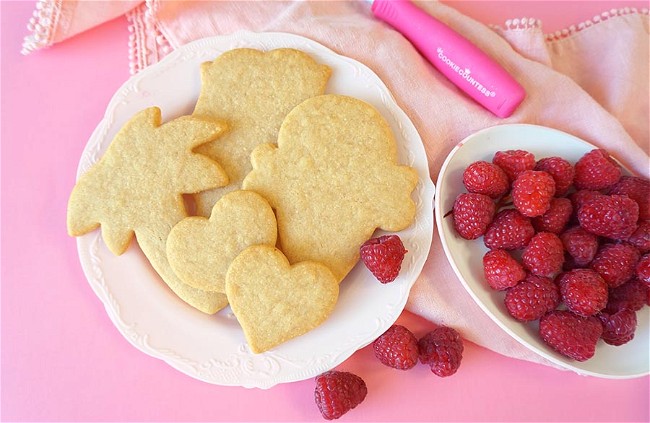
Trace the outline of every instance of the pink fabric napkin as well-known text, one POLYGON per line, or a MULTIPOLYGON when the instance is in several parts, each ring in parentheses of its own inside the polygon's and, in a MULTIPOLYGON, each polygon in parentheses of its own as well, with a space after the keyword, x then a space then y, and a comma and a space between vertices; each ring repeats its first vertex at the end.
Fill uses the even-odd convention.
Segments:
POLYGON ((33 14, 27 25, 30 34, 24 40, 21 52, 25 55, 69 38, 99 24, 120 16, 140 4, 142 0, 100 1, 74 1, 52 0, 37 0, 33 14))
MULTIPOLYGON (((460 140, 480 129, 504 123, 528 123, 552 127, 575 135, 607 150, 634 172, 647 178, 649 174, 649 107, 648 10, 624 9, 608 11, 592 20, 553 34, 544 35, 541 22, 534 19, 512 19, 502 27, 488 27, 438 2, 421 2, 421 7, 465 36, 503 65, 526 89, 528 97, 509 119, 498 119, 467 98, 424 60, 401 34, 373 18, 367 3, 353 1, 311 2, 181 2, 150 0, 127 13, 131 28, 131 71, 135 72, 157 61, 169 51, 196 39, 244 30, 259 32, 278 31, 302 35, 321 43, 338 53, 362 62, 380 76, 417 128, 424 142, 434 183, 446 155, 460 140)), ((546 360, 531 352, 511 338, 481 311, 461 285, 445 257, 436 231, 427 262, 410 295, 407 309, 436 323, 448 325, 458 329, 466 339, 507 356, 548 364, 546 360)))

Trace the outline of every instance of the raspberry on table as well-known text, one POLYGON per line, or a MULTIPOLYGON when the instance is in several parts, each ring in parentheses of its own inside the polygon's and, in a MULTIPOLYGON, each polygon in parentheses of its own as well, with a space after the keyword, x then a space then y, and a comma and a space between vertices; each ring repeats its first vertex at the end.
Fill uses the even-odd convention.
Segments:
POLYGON ((604 342, 611 345, 618 346, 622 345, 630 341, 634 338, 635 332, 637 325, 637 317, 635 311, 628 309, 621 309, 612 314, 604 312, 599 313, 597 317, 600 319, 603 327, 603 332, 601 336, 604 342))
POLYGON ((469 165, 465 170, 463 174, 463 183, 467 190, 472 193, 477 193, 487 195, 494 199, 501 197, 509 191, 510 187, 510 182, 505 172, 498 166, 485 161, 478 161, 469 165))
POLYGON ((551 279, 533 275, 529 275, 525 280, 507 291, 504 300, 506 308, 511 316, 520 321, 533 321, 538 319, 548 312, 553 310, 560 304, 560 295, 558 287, 551 279))
POLYGON ((418 342, 419 356, 420 362, 431 366, 431 371, 438 376, 445 377, 453 375, 458 369, 462 360, 462 354, 464 349, 462 339, 457 331, 453 328, 441 326, 425 334, 418 342))
POLYGON ((637 279, 649 286, 650 286, 650 254, 645 254, 639 260, 635 269, 637 279))
POLYGON ((532 153, 522 150, 507 150, 505 151, 497 151, 494 156, 492 162, 504 170, 510 181, 514 181, 521 172, 534 169, 536 163, 534 155, 532 153))
POLYGON ((571 256, 578 267, 583 267, 588 265, 594 258, 599 248, 599 242, 597 236, 585 230, 578 225, 567 230, 560 235, 560 238, 567 253, 571 256))
POLYGON ((526 277, 526 273, 521 264, 505 250, 490 250, 483 256, 483 265, 485 278, 489 286, 496 290, 504 290, 512 287, 516 285, 526 277))
POLYGON ((511 250, 520 249, 526 246, 534 235, 535 231, 530 219, 524 216, 515 209, 505 209, 498 212, 484 234, 484 244, 491 249, 498 249, 511 250))
POLYGON ((593 315, 604 309, 608 301, 608 290, 607 285, 603 279, 594 271, 590 269, 575 269, 561 274, 558 278, 561 296, 568 309, 577 314, 586 317, 593 315))
POLYGON ((549 232, 540 232, 533 236, 533 237, 525 248, 522 255, 522 260, 524 267, 534 275, 548 277, 553 277, 561 271, 564 260, 564 251, 562 242, 558 236, 549 232))
POLYGON ((491 198, 483 194, 469 193, 460 193, 457 197, 454 203, 453 210, 453 219, 454 227, 459 235, 463 238, 469 240, 476 239, 485 233, 488 226, 492 221, 496 212, 496 206, 491 198))
POLYGON ((315 401, 323 417, 328 420, 337 419, 361 403, 365 398, 367 394, 367 388, 365 382, 358 376, 352 373, 333 370, 324 373, 316 377, 315 397, 315 401))
POLYGON ((611 313, 626 308, 634 311, 638 311, 646 304, 647 298, 650 293, 650 287, 644 283, 635 278, 618 287, 609 290, 609 297, 606 310, 611 313))
POLYGON ((637 202, 639 206, 639 219, 646 220, 650 219, 650 181, 643 178, 632 176, 622 176, 618 182, 609 189, 608 194, 625 195, 637 202))
POLYGON ((640 221, 637 228, 627 240, 631 244, 635 246, 641 253, 646 253, 650 252, 650 221, 640 221))
POLYGON ((532 221, 533 226, 537 232, 551 232, 557 234, 561 233, 569 222, 573 212, 573 207, 571 201, 566 198, 551 198, 550 207, 547 212, 540 216, 534 217, 532 221))
POLYGON ((566 194, 573 182, 575 171, 573 165, 565 159, 560 157, 555 156, 553 157, 548 157, 538 160, 534 169, 538 171, 544 171, 550 174, 554 178, 556 189, 555 196, 562 196, 566 194))
POLYGON ((608 285, 611 288, 619 286, 631 279, 635 273, 635 269, 641 255, 636 248, 628 243, 622 242, 620 243, 612 243, 602 245, 590 265, 590 267, 598 273, 608 285))
POLYGON ((606 151, 602 149, 594 149, 581 157, 575 165, 575 169, 574 184, 577 189, 599 190, 608 188, 618 182, 621 176, 621 171, 620 167, 606 151))
POLYGON ((555 182, 553 178, 550 174, 540 171, 528 170, 520 173, 512 184, 511 195, 515 208, 521 212, 523 216, 532 217, 541 216, 550 209, 551 201, 555 194, 555 182))
POLYGON ((628 238, 637 229, 638 211, 638 204, 627 196, 611 195, 612 196, 602 195, 590 199, 584 202, 578 211, 578 218, 580 225, 586 230, 594 234, 616 240, 623 240, 628 238))
POLYGON ((546 314, 540 319, 539 328, 539 332, 541 337, 544 342, 559 353, 578 361, 585 361, 592 357, 595 353, 596 345, 602 333, 603 327, 598 318, 592 316, 587 318, 579 316, 567 310, 555 310, 546 314))
POLYGON ((385 332, 373 342, 372 346, 375 355, 384 365, 401 370, 409 370, 417 364, 419 356, 418 347, 418 340, 412 332, 402 325, 393 325, 385 332))
POLYGON ((378 280, 382 283, 390 283, 396 279, 401 269, 401 264, 407 251, 398 235, 385 235, 377 238, 373 238, 365 242, 360 248, 360 256, 365 265, 378 280))

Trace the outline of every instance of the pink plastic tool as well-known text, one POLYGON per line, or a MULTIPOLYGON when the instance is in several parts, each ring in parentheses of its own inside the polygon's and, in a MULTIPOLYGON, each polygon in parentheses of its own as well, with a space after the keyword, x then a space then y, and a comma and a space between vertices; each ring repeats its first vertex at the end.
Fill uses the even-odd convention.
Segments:
POLYGON ((408 0, 373 0, 371 9, 375 16, 389 24, 406 37, 433 66, 470 97, 497 116, 504 118, 510 116, 526 96, 525 91, 521 85, 497 63, 465 38, 412 3, 408 0))

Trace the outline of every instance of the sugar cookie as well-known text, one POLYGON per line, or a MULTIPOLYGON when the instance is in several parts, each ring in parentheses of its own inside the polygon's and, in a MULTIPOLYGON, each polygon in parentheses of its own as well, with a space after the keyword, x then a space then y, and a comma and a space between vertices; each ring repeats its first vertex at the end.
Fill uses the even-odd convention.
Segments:
POLYGON ((397 149, 395 140, 388 124, 372 106, 360 100, 340 95, 322 95, 307 100, 292 110, 283 122, 279 132, 277 145, 264 144, 257 147, 251 157, 253 169, 243 181, 244 188, 255 191, 265 197, 276 211, 280 248, 291 262, 314 261, 327 265, 340 282, 359 259, 359 247, 379 228, 389 231, 399 231, 411 224, 415 215, 415 205, 410 195, 417 183, 417 173, 410 167, 397 165, 397 149))
POLYGON ((316 262, 303 262, 291 265, 283 254, 276 248, 269 246, 252 246, 245 250, 233 260, 226 274, 226 292, 233 312, 241 325, 250 348, 255 353, 264 352, 291 339, 304 334, 320 325, 333 312, 339 292, 337 279, 328 268, 316 262))
POLYGON ((251 191, 237 190, 224 195, 215 205, 209 218, 194 216, 184 219, 174 226, 167 240, 167 253, 170 264, 181 280, 191 286, 204 290, 225 293, 225 274, 231 262, 241 251, 250 246, 260 244, 275 246, 277 234, 277 226, 274 213, 267 201, 258 194, 251 191))
POLYGON ((161 110, 155 106, 139 112, 121 128, 100 160, 80 177, 72 192, 68 203, 67 224, 69 235, 80 236, 101 226, 101 234, 108 248, 116 255, 122 254, 128 247, 134 235, 141 249, 159 275, 178 296, 191 305, 205 313, 214 313, 228 304, 224 294, 210 293, 190 287, 179 280, 169 265, 165 250, 166 239, 173 226, 187 216, 182 195, 225 185, 229 181, 223 169, 209 158, 192 152, 194 148, 217 138, 224 131, 224 124, 209 119, 190 116, 183 116, 161 125, 161 110))

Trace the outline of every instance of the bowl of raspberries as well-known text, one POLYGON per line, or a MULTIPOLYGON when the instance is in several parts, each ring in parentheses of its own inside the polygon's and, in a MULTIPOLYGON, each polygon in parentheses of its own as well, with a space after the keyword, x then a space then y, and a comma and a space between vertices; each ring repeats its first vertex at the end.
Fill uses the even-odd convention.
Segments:
POLYGON ((584 375, 612 378, 633 378, 649 374, 650 325, 650 182, 645 177, 631 174, 605 150, 561 131, 537 125, 516 124, 497 126, 480 131, 466 138, 452 150, 441 168, 437 183, 439 192, 435 204, 436 222, 445 254, 460 281, 479 306, 504 330, 523 345, 557 365, 584 375))

